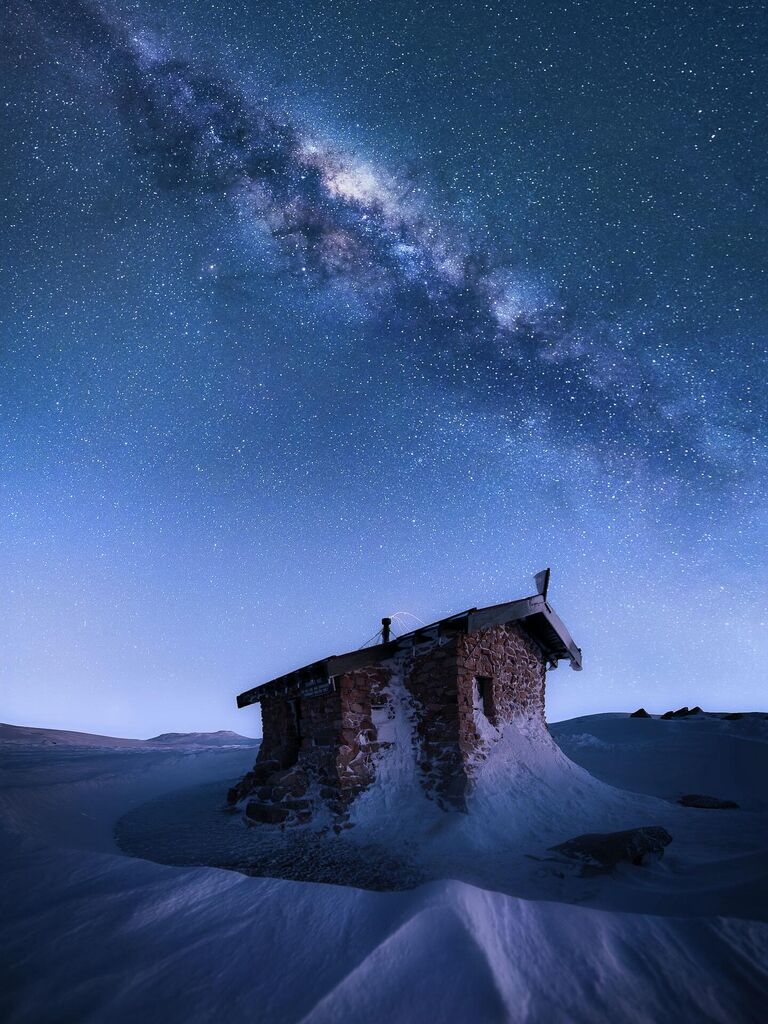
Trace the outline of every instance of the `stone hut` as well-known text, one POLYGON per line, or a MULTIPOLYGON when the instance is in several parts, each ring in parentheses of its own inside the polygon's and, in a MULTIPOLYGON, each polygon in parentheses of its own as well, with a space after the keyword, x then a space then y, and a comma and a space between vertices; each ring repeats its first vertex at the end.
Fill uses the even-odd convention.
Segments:
POLYGON ((244 803, 246 817, 253 822, 300 824, 321 813, 338 824, 344 820, 355 797, 374 782, 380 759, 394 743, 403 742, 403 731, 394 727, 405 706, 419 779, 426 792, 446 808, 464 810, 476 767, 483 760, 500 726, 521 715, 544 722, 545 671, 566 658, 574 669, 581 669, 582 653, 547 600, 548 569, 536 576, 538 593, 526 598, 484 608, 471 608, 393 639, 389 619, 382 619, 382 642, 347 654, 331 656, 250 689, 237 697, 238 708, 261 703, 263 738, 254 768, 228 794, 230 804, 244 803))

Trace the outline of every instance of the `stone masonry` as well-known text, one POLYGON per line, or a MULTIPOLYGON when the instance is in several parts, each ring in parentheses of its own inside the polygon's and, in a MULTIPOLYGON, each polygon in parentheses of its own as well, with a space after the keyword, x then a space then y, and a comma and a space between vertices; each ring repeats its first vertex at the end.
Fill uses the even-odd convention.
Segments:
POLYGON ((487 755, 494 731, 520 714, 544 720, 544 693, 547 658, 540 647, 516 621, 469 633, 461 632, 415 647, 406 655, 357 668, 331 679, 329 693, 293 699, 275 694, 262 698, 263 740, 254 768, 229 793, 230 804, 244 803, 245 817, 252 822, 284 825, 303 824, 322 812, 338 828, 344 825, 351 802, 375 780, 377 758, 392 740, 381 738, 379 730, 392 708, 388 687, 395 677, 402 682, 412 707, 418 768, 425 791, 447 809, 465 810, 474 773, 487 755))
POLYGON ((519 714, 544 719, 544 696, 546 661, 541 651, 516 623, 509 623, 472 634, 461 634, 444 645, 416 658, 405 682, 416 702, 423 783, 443 805, 463 809, 470 791, 473 772, 487 754, 487 741, 481 736, 476 723, 476 713, 484 714, 491 726, 499 728, 519 714), (487 680, 484 700, 479 695, 478 680, 487 680))

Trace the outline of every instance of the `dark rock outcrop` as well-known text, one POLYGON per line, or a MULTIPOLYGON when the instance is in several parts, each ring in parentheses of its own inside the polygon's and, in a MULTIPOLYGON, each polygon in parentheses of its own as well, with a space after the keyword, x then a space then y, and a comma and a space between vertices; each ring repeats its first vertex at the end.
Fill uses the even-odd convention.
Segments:
POLYGON ((649 718, 652 716, 642 707, 631 713, 630 717, 635 718, 649 718))
POLYGON ((236 785, 228 790, 227 795, 227 804, 234 805, 254 791, 255 783, 254 772, 248 772, 236 785))
POLYGON ((662 720, 669 720, 675 718, 681 718, 696 714, 701 713, 701 708, 697 706, 690 710, 686 705, 674 711, 669 711, 660 716, 662 720))
POLYGON ((610 870, 623 862, 640 866, 652 859, 657 859, 663 856, 664 849, 672 841, 672 837, 662 826, 648 826, 615 832, 579 835, 549 849, 590 866, 610 870))
POLYGON ((739 809, 739 803, 729 800, 723 800, 719 798, 702 794, 688 794, 680 797, 678 803, 684 806, 706 809, 739 809))
POLYGON ((289 813, 288 809, 275 804, 265 804, 251 799, 247 804, 245 812, 245 816, 247 821, 269 824, 279 824, 284 822, 288 817, 289 813))
POLYGON ((227 797, 228 804, 235 804, 256 792, 258 787, 264 784, 270 776, 281 767, 276 760, 265 760, 257 763, 253 769, 245 774, 241 780, 233 787, 228 790, 227 797))
POLYGON ((300 797, 306 793, 309 785, 309 779, 306 772, 296 765, 291 768, 273 773, 268 780, 268 784, 273 787, 273 799, 281 799, 285 796, 300 797))

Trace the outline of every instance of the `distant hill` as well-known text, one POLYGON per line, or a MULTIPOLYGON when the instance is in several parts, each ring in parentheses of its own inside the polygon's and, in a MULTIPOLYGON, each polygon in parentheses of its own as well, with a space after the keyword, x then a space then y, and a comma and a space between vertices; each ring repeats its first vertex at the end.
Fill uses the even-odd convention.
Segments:
POLYGON ((259 740, 247 737, 228 730, 221 730, 216 732, 204 733, 164 733, 143 742, 150 744, 169 746, 201 746, 208 747, 231 746, 248 746, 258 744, 259 740))
POLYGON ((43 746, 67 746, 113 748, 144 748, 150 745, 154 747, 193 747, 208 748, 250 746, 256 746, 261 740, 243 736, 231 731, 224 730, 208 733, 167 733, 145 740, 130 738, 113 737, 65 730, 45 729, 0 723, 0 743, 9 744, 33 744, 43 746))

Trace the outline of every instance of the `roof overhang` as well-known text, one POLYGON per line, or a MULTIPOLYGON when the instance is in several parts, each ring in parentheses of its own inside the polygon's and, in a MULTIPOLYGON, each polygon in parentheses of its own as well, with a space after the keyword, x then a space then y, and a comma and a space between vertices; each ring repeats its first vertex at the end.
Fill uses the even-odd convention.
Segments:
POLYGON ((237 706, 241 708, 260 702, 264 697, 279 695, 287 698, 318 695, 333 690, 335 676, 389 659, 406 650, 463 633, 471 633, 496 625, 517 622, 540 648, 549 662, 555 665, 561 660, 568 659, 573 669, 582 670, 582 654, 564 624, 541 594, 519 600, 481 609, 472 608, 401 636, 387 643, 368 647, 341 655, 331 656, 261 684, 238 695, 237 706))
POLYGON ((509 603, 473 611, 470 615, 468 632, 510 622, 518 622, 541 648, 550 660, 556 663, 560 660, 568 659, 574 670, 582 670, 582 654, 565 625, 543 596, 539 594, 509 603))

